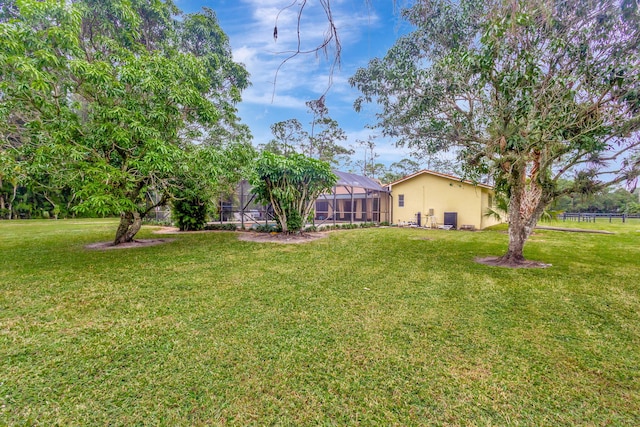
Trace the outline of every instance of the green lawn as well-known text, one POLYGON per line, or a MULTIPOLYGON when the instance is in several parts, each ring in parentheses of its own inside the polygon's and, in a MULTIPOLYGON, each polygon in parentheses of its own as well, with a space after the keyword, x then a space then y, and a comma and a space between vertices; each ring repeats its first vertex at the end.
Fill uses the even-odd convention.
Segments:
MULTIPOLYGON (((507 245, 505 231, 466 232, 386 228, 332 232, 328 238, 296 246, 237 241, 235 232, 180 235, 173 243, 138 249, 94 251, 84 249, 85 244, 112 239, 117 223, 112 220, 67 220, 63 221, 0 221, 0 425, 183 425, 371 425, 512 426, 640 425, 640 221, 610 224, 604 221, 573 226, 611 230, 615 235, 537 231, 526 247, 526 257, 554 265, 547 269, 506 269, 475 264, 475 256, 501 255, 507 245)), ((139 237, 150 237, 152 228, 144 228, 139 237)))

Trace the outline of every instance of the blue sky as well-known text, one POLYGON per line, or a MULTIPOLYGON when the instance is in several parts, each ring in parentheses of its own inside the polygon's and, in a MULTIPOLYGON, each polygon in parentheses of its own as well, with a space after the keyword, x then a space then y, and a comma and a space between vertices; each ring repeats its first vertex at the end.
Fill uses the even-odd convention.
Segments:
MULTIPOLYGON (((297 42, 296 24, 297 18, 297 6, 284 10, 293 0, 176 0, 177 6, 185 13, 198 11, 204 6, 215 11, 221 26, 229 37, 235 60, 244 64, 250 73, 252 86, 243 93, 243 102, 238 105, 240 117, 251 128, 255 145, 268 142, 272 137, 269 125, 294 117, 305 125, 312 121, 304 102, 318 98, 327 90, 333 54, 330 50, 328 59, 321 55, 302 55, 283 65, 274 84, 277 68, 288 55, 281 53, 294 48, 297 42), (278 40, 273 41, 273 29, 278 13, 278 40)), ((333 83, 326 95, 326 103, 331 117, 337 121, 349 137, 345 144, 357 150, 356 158, 361 159, 360 150, 356 145, 356 140, 365 140, 379 131, 366 128, 367 124, 375 123, 375 104, 358 113, 351 107, 359 92, 349 86, 348 80, 359 67, 365 67, 370 58, 383 56, 400 34, 407 31, 407 26, 400 19, 394 5, 401 3, 390 0, 331 0, 331 8, 342 45, 341 67, 333 72, 333 83)), ((307 0, 301 34, 304 48, 319 45, 327 28, 327 20, 318 0, 307 0)), ((408 156, 408 150, 396 148, 393 142, 379 137, 375 141, 378 161, 387 165, 408 156)))

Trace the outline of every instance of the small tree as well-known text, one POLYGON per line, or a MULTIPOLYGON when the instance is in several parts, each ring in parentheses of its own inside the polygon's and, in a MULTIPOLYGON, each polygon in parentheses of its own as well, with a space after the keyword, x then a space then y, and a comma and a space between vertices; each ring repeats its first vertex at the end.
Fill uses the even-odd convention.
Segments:
POLYGON ((293 154, 287 157, 267 152, 263 152, 256 163, 255 170, 250 182, 253 187, 252 193, 256 194, 258 202, 271 204, 283 233, 301 232, 318 196, 332 187, 337 181, 337 177, 332 172, 328 163, 299 154, 293 154))

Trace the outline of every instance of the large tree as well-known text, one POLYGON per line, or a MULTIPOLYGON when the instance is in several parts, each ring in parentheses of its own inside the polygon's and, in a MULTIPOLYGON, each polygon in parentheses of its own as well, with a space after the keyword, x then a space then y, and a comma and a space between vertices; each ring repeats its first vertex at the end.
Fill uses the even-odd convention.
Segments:
POLYGON ((220 28, 212 10, 177 18, 180 12, 171 1, 133 0, 116 0, 36 1, 24 0, 3 14, 11 18, 0 21, 0 92, 5 106, 0 113, 8 124, 1 129, 4 141, 8 135, 19 134, 24 148, 23 157, 32 168, 48 167, 64 172, 64 180, 74 189, 79 203, 75 209, 107 214, 120 213, 121 220, 114 240, 116 244, 132 240, 140 227, 142 218, 158 204, 165 203, 179 182, 175 177, 192 166, 189 146, 211 130, 229 137, 241 134, 230 131, 237 126, 234 103, 240 100, 240 91, 248 85, 248 75, 242 66, 233 62, 227 38, 220 28))
POLYGON ((371 60, 367 68, 358 70, 350 82, 363 93, 354 105, 358 111, 366 101, 380 104, 379 123, 387 135, 396 136, 402 145, 433 152, 456 146, 469 178, 491 171, 497 187, 509 197, 509 242, 507 252, 499 259, 504 265, 524 262, 524 245, 546 206, 566 190, 557 185, 560 178, 580 171, 583 183, 585 178, 595 187, 634 179, 639 174, 639 159, 630 155, 640 143, 640 18, 637 1, 631 0, 419 0, 401 13, 416 29, 397 41, 384 58, 371 60))

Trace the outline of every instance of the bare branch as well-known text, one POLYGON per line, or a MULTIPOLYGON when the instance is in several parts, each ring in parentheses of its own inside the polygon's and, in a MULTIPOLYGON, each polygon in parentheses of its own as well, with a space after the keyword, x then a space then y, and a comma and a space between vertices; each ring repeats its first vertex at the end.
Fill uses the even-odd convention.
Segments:
MULTIPOLYGON (((328 26, 323 39, 320 44, 310 49, 302 49, 302 36, 301 23, 304 10, 307 5, 307 0, 302 0, 299 4, 297 14, 297 22, 296 26, 297 40, 296 49, 287 51, 278 52, 275 54, 287 54, 288 56, 282 60, 275 72, 271 102, 274 102, 278 77, 283 66, 296 57, 303 55, 323 53, 328 59, 328 49, 332 45, 334 50, 333 59, 330 68, 328 85, 323 95, 325 95, 333 84, 333 77, 336 67, 340 66, 342 47, 335 24, 331 7, 330 0, 320 0, 320 3, 323 8, 327 20, 328 26)), ((279 11, 276 20, 274 28, 274 43, 277 39, 278 33, 278 27, 277 23, 280 15, 282 12, 295 6, 298 2, 295 0, 293 2, 279 11)))

